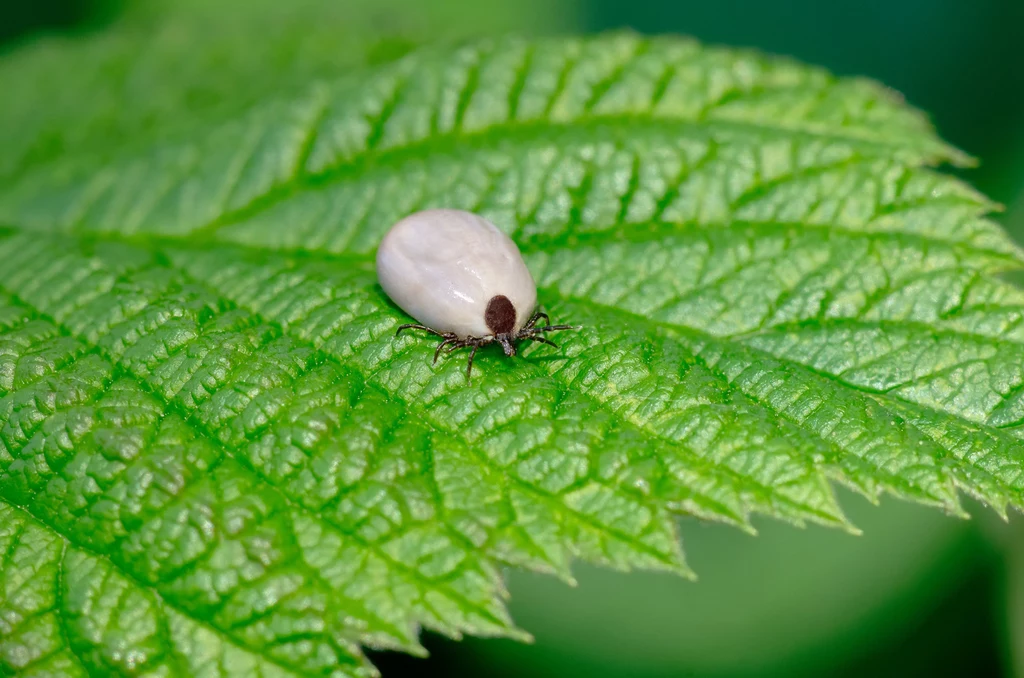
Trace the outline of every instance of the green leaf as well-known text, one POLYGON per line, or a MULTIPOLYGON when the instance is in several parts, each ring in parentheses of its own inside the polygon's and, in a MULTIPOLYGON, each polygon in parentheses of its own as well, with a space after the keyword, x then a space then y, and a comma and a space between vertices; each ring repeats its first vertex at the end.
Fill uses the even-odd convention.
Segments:
POLYGON ((1000 511, 1023 504, 1024 294, 999 276, 1022 265, 1021 251, 985 215, 991 205, 967 186, 926 166, 968 160, 939 140, 923 117, 873 82, 844 80, 793 62, 673 40, 616 35, 586 40, 497 41, 426 51, 331 78, 316 78, 250 104, 192 114, 171 129, 131 125, 123 135, 68 137, 57 152, 29 157, 0 191, 0 499, 4 513, 3 668, 73 675, 133 670, 168 675, 371 675, 360 646, 421 652, 417 629, 525 638, 505 613, 501 568, 515 565, 571 579, 571 561, 687 573, 675 529, 678 514, 749 527, 752 514, 853 528, 835 502, 833 481, 875 499, 884 492, 963 515, 957 492, 967 492, 1000 511), (541 302, 555 319, 584 325, 559 348, 532 347, 518 360, 483 352, 468 386, 459 355, 432 365, 433 342, 394 333, 405 318, 376 285, 372 253, 387 227, 412 210, 439 205, 479 211, 514 235, 539 281, 541 302))

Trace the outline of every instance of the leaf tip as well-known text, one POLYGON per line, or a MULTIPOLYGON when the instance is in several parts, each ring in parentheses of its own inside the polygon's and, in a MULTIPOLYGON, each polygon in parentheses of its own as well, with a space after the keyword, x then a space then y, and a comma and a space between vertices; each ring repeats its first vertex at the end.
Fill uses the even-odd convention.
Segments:
POLYGON ((830 516, 831 521, 823 523, 828 526, 837 527, 849 534, 855 536, 861 536, 863 533, 861 529, 852 523, 842 510, 837 505, 834 514, 830 516))
POLYGON ((943 151, 939 160, 946 162, 954 167, 964 169, 971 169, 976 168, 980 165, 980 161, 973 156, 951 145, 944 144, 943 151))
POLYGON ((849 522, 843 522, 842 529, 852 536, 862 536, 863 532, 860 528, 849 522))
POLYGON ((417 639, 417 641, 403 645, 400 650, 416 658, 429 658, 429 652, 417 639))
POLYGON ((667 571, 676 576, 692 581, 696 581, 698 575, 687 565, 680 552, 677 558, 668 564, 667 571))
POLYGON ((954 501, 943 505, 945 512, 949 515, 953 517, 965 520, 971 519, 970 513, 963 508, 962 504, 958 501, 954 501))
POLYGON ((535 637, 528 632, 517 627, 511 627, 507 636, 510 639, 527 644, 531 644, 535 643, 535 637))

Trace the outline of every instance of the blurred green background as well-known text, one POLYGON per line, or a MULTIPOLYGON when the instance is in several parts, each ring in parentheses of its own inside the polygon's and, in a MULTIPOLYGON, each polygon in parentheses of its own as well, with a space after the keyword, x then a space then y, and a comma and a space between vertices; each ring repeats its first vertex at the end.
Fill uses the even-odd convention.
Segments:
MULTIPOLYGON (((1016 515, 1005 525, 990 511, 971 505, 972 522, 950 518, 928 509, 885 499, 878 507, 844 494, 843 501, 864 537, 813 527, 803 530, 764 520, 755 539, 727 527, 685 521, 680 527, 690 562, 701 578, 695 583, 644 573, 622 574, 578 566, 576 589, 540 576, 511 572, 512 614, 537 640, 528 646, 497 640, 470 639, 457 643, 428 635, 429 660, 379 653, 374 658, 387 678, 409 675, 512 676, 820 676, 1024 676, 1024 519, 1016 515)), ((388 58, 424 41, 499 32, 589 32, 626 27, 649 33, 676 32, 717 43, 756 47, 827 67, 840 74, 871 76, 904 93, 911 103, 929 112, 944 137, 978 158, 981 166, 960 174, 1008 209, 1000 219, 1022 243, 1024 235, 1024 0, 531 0, 490 3, 479 0, 360 0, 275 2, 230 0, 37 0, 33 2, 0 2, 0 51, 13 52, 39 38, 89 40, 107 30, 144 38, 169 23, 203 25, 205 40, 221 40, 226 73, 240 79, 253 74, 231 69, 230 51, 248 43, 226 33, 253 12, 293 13, 292 21, 315 21, 319 27, 254 80, 253 97, 294 72, 316 75, 332 68, 331 50, 345 51, 330 31, 356 13, 379 34, 365 61, 388 58)), ((183 74, 193 106, 208 104, 195 96, 216 91, 216 76, 198 69, 183 74)), ((261 68, 257 46, 245 68, 261 68)))

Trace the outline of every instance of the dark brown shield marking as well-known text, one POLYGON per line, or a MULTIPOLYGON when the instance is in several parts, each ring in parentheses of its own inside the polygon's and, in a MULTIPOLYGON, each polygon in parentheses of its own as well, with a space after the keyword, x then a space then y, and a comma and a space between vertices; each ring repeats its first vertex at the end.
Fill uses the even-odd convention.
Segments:
POLYGON ((508 334, 514 330, 516 317, 516 310, 514 306, 508 298, 502 295, 498 295, 491 298, 487 306, 485 313, 485 322, 487 326, 495 335, 508 334))

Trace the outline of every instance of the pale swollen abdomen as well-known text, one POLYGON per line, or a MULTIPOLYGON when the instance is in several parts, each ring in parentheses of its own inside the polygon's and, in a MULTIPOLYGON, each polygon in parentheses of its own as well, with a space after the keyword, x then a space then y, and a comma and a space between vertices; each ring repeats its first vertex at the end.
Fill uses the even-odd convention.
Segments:
POLYGON ((387 295, 401 308, 420 323, 441 333, 453 333, 461 338, 515 333, 523 327, 536 307, 537 298, 536 285, 515 243, 488 220, 466 211, 447 209, 431 209, 412 214, 397 222, 386 234, 378 250, 376 262, 379 281, 387 295))

